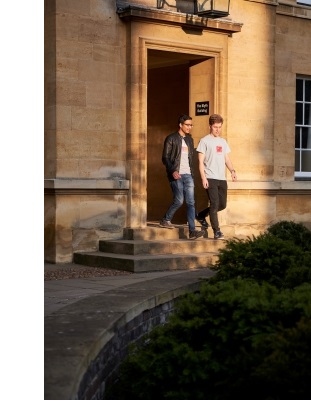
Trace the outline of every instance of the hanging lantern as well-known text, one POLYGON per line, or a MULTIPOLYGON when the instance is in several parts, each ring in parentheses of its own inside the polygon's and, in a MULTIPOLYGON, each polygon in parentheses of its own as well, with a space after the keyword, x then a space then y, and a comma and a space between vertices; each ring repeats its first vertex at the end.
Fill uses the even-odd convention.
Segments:
POLYGON ((195 5, 197 9, 195 14, 205 17, 210 18, 216 18, 225 17, 229 15, 230 0, 196 0, 195 5))

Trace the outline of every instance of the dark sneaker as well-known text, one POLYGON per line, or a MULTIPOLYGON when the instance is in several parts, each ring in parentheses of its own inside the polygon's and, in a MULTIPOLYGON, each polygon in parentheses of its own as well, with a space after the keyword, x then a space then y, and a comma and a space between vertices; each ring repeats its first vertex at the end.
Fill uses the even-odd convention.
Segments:
POLYGON ((219 239, 224 240, 224 236, 222 232, 219 230, 215 232, 214 235, 214 239, 219 239))
POLYGON ((204 231, 199 231, 193 230, 195 231, 191 231, 189 234, 189 239, 193 239, 191 240, 196 239, 202 237, 204 235, 204 231))
POLYGON ((209 224, 207 223, 205 218, 199 218, 197 214, 195 218, 202 226, 203 227, 207 229, 209 226, 209 224))
POLYGON ((160 224, 160 227, 171 229, 174 229, 174 227, 171 222, 164 219, 162 219, 159 224, 160 224))

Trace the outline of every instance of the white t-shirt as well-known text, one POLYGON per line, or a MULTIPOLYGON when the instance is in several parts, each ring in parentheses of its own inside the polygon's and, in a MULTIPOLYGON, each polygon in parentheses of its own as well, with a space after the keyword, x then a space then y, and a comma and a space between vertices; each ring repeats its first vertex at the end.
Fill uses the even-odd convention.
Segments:
POLYGON ((231 152, 230 148, 227 142, 224 138, 220 137, 215 137, 211 134, 208 134, 200 140, 196 151, 201 153, 205 155, 204 162, 204 169, 206 178, 221 180, 226 180, 225 167, 225 155, 231 152))
POLYGON ((182 174, 191 174, 191 172, 189 164, 189 150, 187 145, 183 137, 182 140, 182 145, 181 156, 179 173, 182 174))

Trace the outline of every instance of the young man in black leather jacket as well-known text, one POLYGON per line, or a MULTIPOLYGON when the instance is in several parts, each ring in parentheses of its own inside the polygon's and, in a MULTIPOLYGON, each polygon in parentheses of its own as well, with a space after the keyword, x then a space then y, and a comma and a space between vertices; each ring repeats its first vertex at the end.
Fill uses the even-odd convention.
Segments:
POLYGON ((166 228, 174 228, 171 221, 175 213, 182 205, 185 199, 187 209, 187 218, 189 229, 189 239, 196 239, 203 236, 205 232, 195 230, 195 211, 194 188, 194 179, 193 164, 194 146, 193 139, 190 133, 192 126, 192 118, 188 115, 181 115, 178 120, 179 130, 167 136, 164 142, 162 157, 162 161, 166 168, 167 175, 173 194, 173 201, 160 222, 160 226, 166 228))

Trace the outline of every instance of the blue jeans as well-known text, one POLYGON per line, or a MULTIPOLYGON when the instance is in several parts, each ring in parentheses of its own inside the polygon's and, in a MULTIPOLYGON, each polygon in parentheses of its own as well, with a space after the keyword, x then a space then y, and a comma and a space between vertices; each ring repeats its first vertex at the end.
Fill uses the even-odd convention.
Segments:
POLYGON ((189 174, 182 174, 180 179, 169 182, 173 193, 173 202, 165 214, 164 219, 168 221, 171 221, 175 213, 182 205, 185 199, 187 210, 187 219, 189 227, 190 232, 195 230, 195 210, 194 187, 194 182, 192 176, 189 174))

